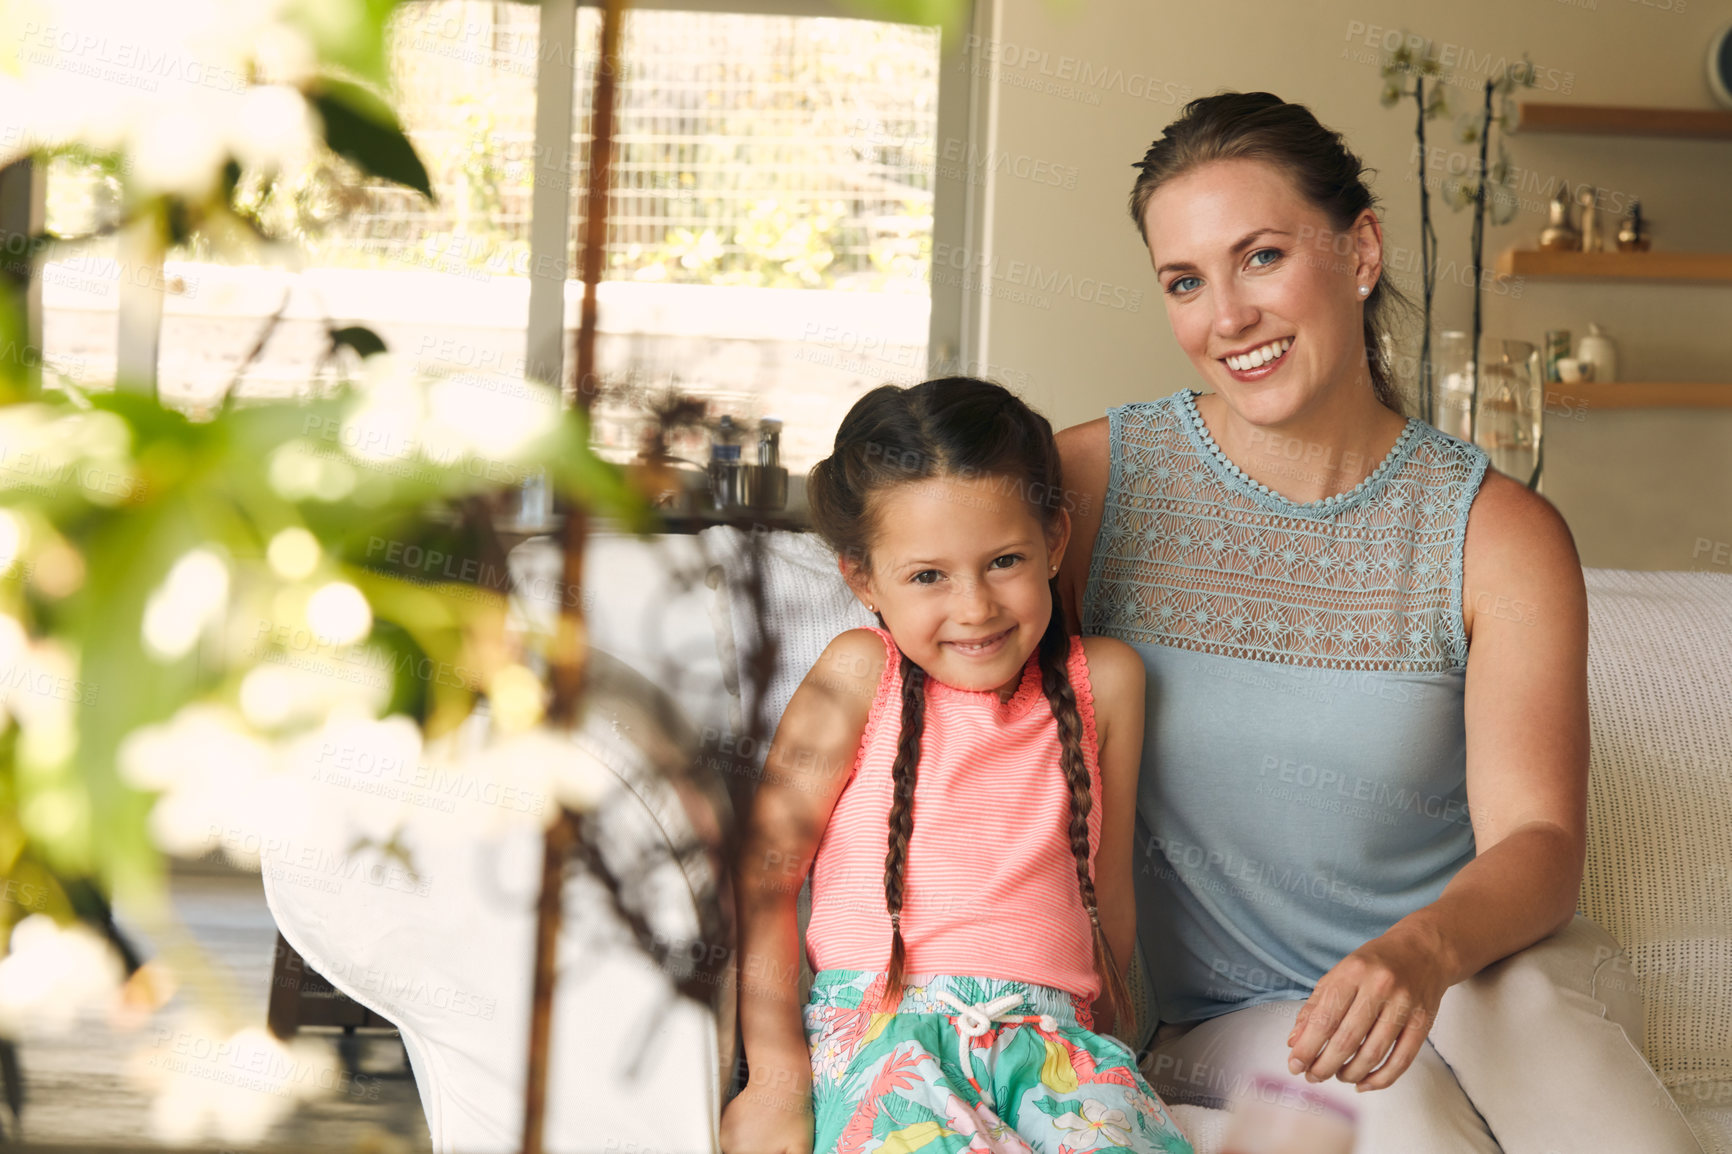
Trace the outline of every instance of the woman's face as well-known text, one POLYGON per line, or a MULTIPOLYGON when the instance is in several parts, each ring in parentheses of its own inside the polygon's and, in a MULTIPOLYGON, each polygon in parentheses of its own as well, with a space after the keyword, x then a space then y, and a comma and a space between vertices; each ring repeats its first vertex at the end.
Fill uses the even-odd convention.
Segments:
POLYGON ((1144 218, 1149 247, 1175 336, 1206 382, 1240 416, 1256 425, 1283 425, 1337 388, 1366 388, 1369 378, 1363 342, 1363 301, 1359 286, 1373 286, 1380 272, 1381 238, 1375 215, 1367 210, 1346 232, 1337 232, 1326 215, 1306 199, 1279 168, 1255 159, 1211 161, 1163 184, 1150 198, 1144 218))

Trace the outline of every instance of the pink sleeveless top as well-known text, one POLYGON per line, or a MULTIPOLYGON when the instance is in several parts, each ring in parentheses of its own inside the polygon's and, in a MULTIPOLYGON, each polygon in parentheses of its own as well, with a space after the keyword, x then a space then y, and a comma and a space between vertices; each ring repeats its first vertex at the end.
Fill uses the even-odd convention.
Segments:
MULTIPOLYGON (((1057 722, 1042 689, 1038 658, 1032 654, 1012 699, 1002 703, 995 692, 964 691, 929 679, 901 919, 909 975, 935 973, 1003 978, 1054 987, 1092 1000, 1099 996, 1090 925, 1079 892, 1069 835, 1070 793, 1063 774, 1057 722)), ((893 766, 900 729, 900 653, 888 632, 877 628, 888 654, 854 767, 815 854, 807 948, 811 968, 878 971, 888 968, 891 936, 884 885, 893 766)), ((1082 721, 1084 753, 1093 801, 1087 821, 1091 877, 1100 834, 1100 780, 1092 690, 1081 640, 1073 639, 1067 666, 1082 721)))

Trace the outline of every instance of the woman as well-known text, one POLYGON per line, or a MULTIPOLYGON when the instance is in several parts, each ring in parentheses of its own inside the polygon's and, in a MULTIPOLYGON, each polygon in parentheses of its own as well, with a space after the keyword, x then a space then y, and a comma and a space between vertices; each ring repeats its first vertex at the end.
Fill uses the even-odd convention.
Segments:
POLYGON ((1399 299, 1383 279, 1381 230, 1359 161, 1303 107, 1256 92, 1197 99, 1146 153, 1130 200, 1177 337, 1208 390, 1125 407, 1059 436, 1078 534, 1061 579, 1075 626, 1131 642, 1148 668, 1149 711, 1138 810, 1139 943, 1159 1025, 1144 1068, 1167 1101, 1219 1103, 1264 1074, 1346 1098, 1360 1116, 1360 1151, 1700 1150, 1682 1117, 1604 1002, 1585 992, 1616 944, 1574 912, 1584 857, 1587 739, 1585 590, 1569 531, 1547 501, 1487 467, 1483 452, 1400 415, 1387 357, 1387 314, 1399 299))

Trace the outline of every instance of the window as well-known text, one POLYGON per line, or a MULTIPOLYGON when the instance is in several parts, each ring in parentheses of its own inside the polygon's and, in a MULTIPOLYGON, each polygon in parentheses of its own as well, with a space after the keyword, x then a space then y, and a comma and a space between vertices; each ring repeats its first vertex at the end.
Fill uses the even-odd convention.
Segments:
MULTIPOLYGON (((939 31, 930 28, 828 17, 633 9, 627 15, 598 360, 611 389, 597 410, 597 441, 619 458, 635 449, 633 391, 681 388, 743 418, 783 417, 785 462, 801 470, 826 452, 840 415, 869 386, 925 376, 938 123, 939 31)), ((242 395, 280 395, 319 387, 329 325, 363 324, 379 332, 393 352, 424 370, 504 383, 525 376, 539 251, 532 240, 537 178, 559 168, 567 212, 562 345, 568 345, 581 292, 575 278, 599 13, 580 8, 574 59, 562 62, 557 39, 541 36, 539 7, 500 0, 431 0, 400 8, 392 33, 398 111, 432 178, 438 202, 362 176, 329 156, 254 192, 259 214, 294 244, 240 258, 199 238, 173 252, 163 271, 158 387, 165 402, 199 412, 234 388, 242 395), (566 62, 573 76, 570 163, 536 144, 536 86, 543 69, 566 62)), ((109 238, 57 256, 43 269, 47 359, 87 382, 111 380, 117 355, 116 283, 127 274, 109 238)), ((113 185, 97 166, 62 160, 48 173, 49 225, 58 232, 88 232, 112 209, 113 185)), ((702 453, 698 435, 675 451, 702 453)))

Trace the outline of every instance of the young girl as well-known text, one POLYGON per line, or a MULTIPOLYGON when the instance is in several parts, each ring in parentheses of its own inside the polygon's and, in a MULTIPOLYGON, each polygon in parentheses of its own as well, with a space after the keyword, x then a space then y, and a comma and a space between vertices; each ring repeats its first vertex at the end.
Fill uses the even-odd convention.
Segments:
POLYGON ((1116 640, 1068 638, 1052 585, 1070 533, 1050 424, 998 385, 951 377, 904 389, 883 386, 860 399, 840 426, 833 454, 813 469, 808 489, 816 526, 838 554, 846 581, 883 626, 836 637, 793 696, 778 729, 751 812, 737 877, 741 923, 740 1014, 750 1078, 721 1119, 724 1154, 952 1152, 1191 1151, 1122 1043, 1091 1028, 1096 1020, 1130 1030, 1126 992, 1115 959, 1128 958, 1135 930, 1130 861, 1135 782, 1142 738, 1143 668, 1133 650, 1116 640), (813 900, 806 947, 816 978, 803 1010, 798 1000, 797 894, 810 867, 813 900))

